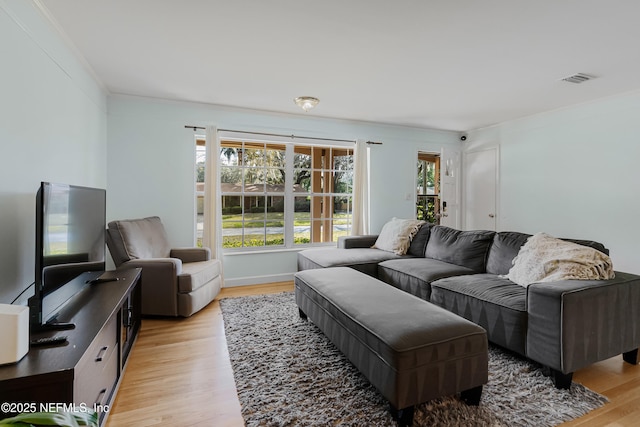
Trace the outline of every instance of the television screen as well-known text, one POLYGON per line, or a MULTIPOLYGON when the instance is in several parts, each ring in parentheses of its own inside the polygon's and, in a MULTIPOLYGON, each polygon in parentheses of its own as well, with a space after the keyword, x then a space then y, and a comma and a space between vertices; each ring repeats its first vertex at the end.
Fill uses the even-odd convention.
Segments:
POLYGON ((102 189, 42 182, 36 198, 36 255, 35 278, 35 298, 39 301, 40 313, 32 313, 38 319, 32 319, 32 323, 45 323, 63 303, 79 289, 85 282, 73 284, 76 279, 90 272, 103 272, 105 267, 105 253, 106 191, 102 189), (47 297, 53 294, 57 296, 47 301, 47 297))

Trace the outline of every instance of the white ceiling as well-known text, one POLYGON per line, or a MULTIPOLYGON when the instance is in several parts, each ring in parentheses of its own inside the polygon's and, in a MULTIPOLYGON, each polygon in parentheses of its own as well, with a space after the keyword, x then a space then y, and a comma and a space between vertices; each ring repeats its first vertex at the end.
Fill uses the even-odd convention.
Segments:
POLYGON ((640 89, 640 0, 269 0, 35 0, 44 6, 110 93, 206 103, 288 113, 462 131, 640 89), (304 95, 319 97, 321 103, 307 114, 293 103, 293 98, 304 95), (560 79, 578 72, 594 75, 596 79, 579 84, 566 83, 560 79))

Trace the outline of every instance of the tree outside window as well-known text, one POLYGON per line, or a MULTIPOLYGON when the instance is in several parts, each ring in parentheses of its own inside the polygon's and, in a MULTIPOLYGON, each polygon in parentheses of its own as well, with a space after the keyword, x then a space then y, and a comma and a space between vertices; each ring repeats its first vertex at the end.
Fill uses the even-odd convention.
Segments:
POLYGON ((439 155, 423 153, 419 153, 417 164, 417 185, 416 192, 417 196, 416 205, 416 218, 420 220, 424 220, 431 223, 439 224, 439 203, 440 159, 439 155))
MULTIPOLYGON (((352 219, 353 164, 353 148, 234 140, 222 140, 219 155, 221 190, 223 248, 282 248, 319 243, 336 242, 339 236, 350 234, 352 219)), ((198 157, 196 161, 196 186, 204 191, 204 157, 198 157)), ((197 214, 201 217, 200 202, 197 214)), ((202 192, 196 191, 200 199, 202 192)))

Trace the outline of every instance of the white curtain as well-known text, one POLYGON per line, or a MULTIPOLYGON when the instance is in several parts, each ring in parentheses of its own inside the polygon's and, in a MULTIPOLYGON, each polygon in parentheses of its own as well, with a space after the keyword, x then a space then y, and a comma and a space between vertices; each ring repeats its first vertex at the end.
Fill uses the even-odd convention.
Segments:
POLYGON ((205 173, 204 216, 203 241, 203 246, 211 248, 212 257, 221 259, 222 248, 221 229, 220 188, 219 169, 220 143, 216 126, 207 126, 206 131, 206 150, 205 173))
POLYGON ((366 141, 358 139, 356 142, 354 161, 354 184, 353 207, 353 223, 351 233, 353 235, 364 235, 369 234, 369 194, 368 147, 366 141))

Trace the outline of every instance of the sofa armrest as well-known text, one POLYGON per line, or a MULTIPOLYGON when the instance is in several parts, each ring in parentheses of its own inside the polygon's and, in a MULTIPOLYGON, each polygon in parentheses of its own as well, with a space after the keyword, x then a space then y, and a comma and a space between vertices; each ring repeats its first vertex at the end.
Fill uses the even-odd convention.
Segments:
POLYGON ((345 249, 358 248, 368 248, 372 247, 375 243, 377 239, 378 235, 362 235, 360 236, 342 236, 338 238, 337 247, 345 249))
POLYGON ((128 261, 122 264, 118 269, 133 268, 142 268, 141 279, 141 284, 142 294, 147 296, 142 298, 142 314, 149 315, 164 315, 177 316, 177 301, 178 289, 177 276, 182 273, 182 261, 176 258, 152 258, 148 259, 136 259, 128 261))
POLYGON ((637 348, 640 344, 640 276, 628 273, 616 272, 616 278, 609 280, 572 280, 533 284, 527 288, 528 329, 527 334, 527 357, 566 374, 591 364, 637 348))
POLYGON ((209 248, 191 247, 189 248, 177 248, 171 249, 170 253, 170 257, 180 259, 184 263, 204 261, 211 259, 211 251, 209 248))

